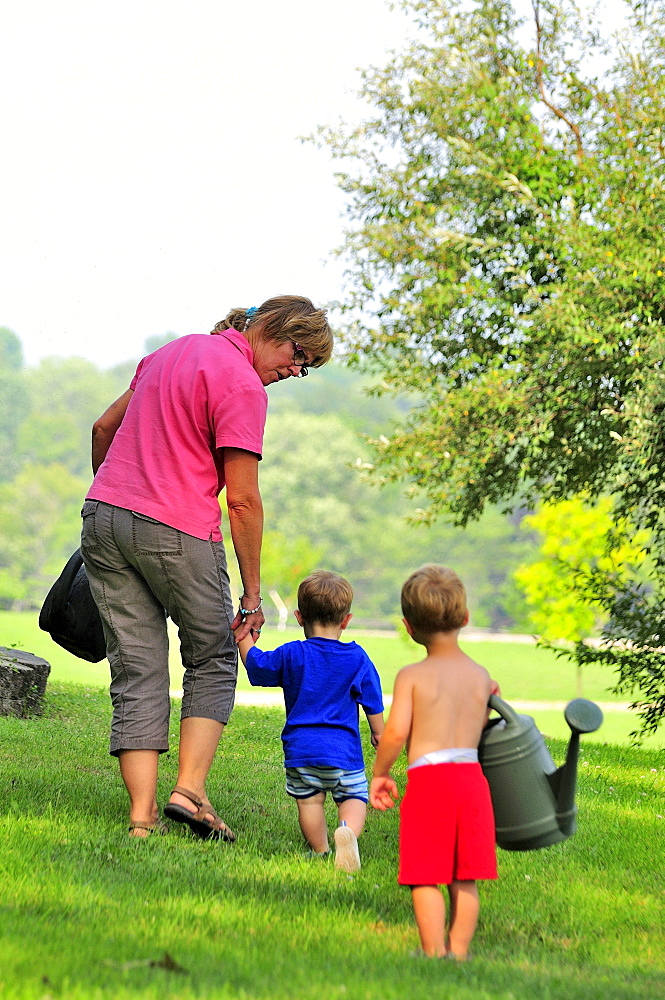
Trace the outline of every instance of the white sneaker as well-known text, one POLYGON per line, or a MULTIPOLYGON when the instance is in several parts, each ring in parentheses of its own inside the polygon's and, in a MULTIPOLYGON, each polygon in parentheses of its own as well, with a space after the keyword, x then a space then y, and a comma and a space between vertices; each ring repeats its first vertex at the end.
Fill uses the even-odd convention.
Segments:
POLYGON ((359 870, 361 865, 358 847, 357 839, 353 831, 343 822, 335 831, 334 837, 335 845, 335 868, 350 872, 359 870))

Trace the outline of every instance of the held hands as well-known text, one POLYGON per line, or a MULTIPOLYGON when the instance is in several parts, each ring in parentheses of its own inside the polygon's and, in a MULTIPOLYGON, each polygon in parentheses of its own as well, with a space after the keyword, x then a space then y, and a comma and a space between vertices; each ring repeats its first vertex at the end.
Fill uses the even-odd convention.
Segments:
POLYGON ((258 641, 265 619, 260 607, 251 614, 242 614, 243 609, 239 609, 230 625, 234 635, 236 643, 247 637, 251 637, 254 642, 258 641))
POLYGON ((384 811, 388 808, 393 808, 396 802, 399 798, 399 793, 395 780, 389 775, 374 777, 371 782, 370 791, 370 803, 376 809, 384 811))

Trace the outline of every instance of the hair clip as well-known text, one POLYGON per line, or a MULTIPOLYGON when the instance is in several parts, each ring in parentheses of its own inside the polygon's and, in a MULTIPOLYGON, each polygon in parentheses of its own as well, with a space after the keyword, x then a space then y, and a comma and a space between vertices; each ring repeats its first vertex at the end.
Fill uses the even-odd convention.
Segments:
POLYGON ((253 306, 249 307, 246 311, 246 318, 248 319, 252 317, 258 310, 258 308, 253 306))

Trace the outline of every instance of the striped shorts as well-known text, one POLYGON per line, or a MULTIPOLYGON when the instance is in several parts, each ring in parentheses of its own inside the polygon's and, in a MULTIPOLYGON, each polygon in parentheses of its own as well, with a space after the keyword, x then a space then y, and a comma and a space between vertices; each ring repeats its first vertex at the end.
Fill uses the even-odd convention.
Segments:
POLYGON ((306 766, 302 767, 289 767, 285 768, 286 778, 286 792, 296 799, 304 799, 322 792, 330 792, 335 803, 339 804, 348 799, 359 799, 366 803, 368 802, 368 784, 364 769, 350 770, 328 766, 306 766))

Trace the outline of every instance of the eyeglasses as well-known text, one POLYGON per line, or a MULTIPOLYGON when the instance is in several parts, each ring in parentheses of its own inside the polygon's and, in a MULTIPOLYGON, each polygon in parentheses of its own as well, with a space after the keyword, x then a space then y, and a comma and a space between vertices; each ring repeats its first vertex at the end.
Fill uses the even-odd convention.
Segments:
POLYGON ((294 348, 293 363, 296 366, 300 367, 299 377, 306 377, 308 374, 308 369, 306 365, 307 358, 306 351, 298 343, 291 341, 294 348))

